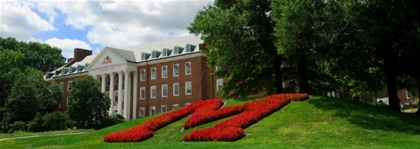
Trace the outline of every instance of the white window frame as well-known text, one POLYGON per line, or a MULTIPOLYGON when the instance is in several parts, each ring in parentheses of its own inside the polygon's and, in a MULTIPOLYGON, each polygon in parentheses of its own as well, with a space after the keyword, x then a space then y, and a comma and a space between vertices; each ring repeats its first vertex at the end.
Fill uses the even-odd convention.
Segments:
POLYGON ((223 88, 223 79, 217 79, 216 82, 216 90, 217 92, 222 86, 223 88), (221 84, 221 85, 218 84, 222 83, 221 84), (219 87, 220 85, 221 87, 219 87))
POLYGON ((185 82, 185 95, 191 95, 192 93, 192 85, 191 81, 187 81, 189 82, 185 82), (190 93, 188 93, 188 83, 190 87, 190 93))
POLYGON ((69 105, 70 97, 69 95, 66 100, 66 105, 69 105))
POLYGON ((151 80, 155 80, 156 78, 157 71, 156 67, 152 67, 151 70, 151 80))
POLYGON ((180 83, 174 83, 173 86, 173 96, 179 96, 180 89, 179 84, 180 83), (177 88, 178 92, 177 95, 175 91, 176 91, 177 88), (176 86, 178 87, 175 87, 176 86))
POLYGON ((145 87, 141 87, 139 93, 140 91, 140 99, 143 100, 145 99, 146 95, 145 87))
POLYGON ((152 99, 156 98, 157 89, 156 86, 151 86, 151 97, 152 99), (154 94, 153 92, 154 90, 154 94), (154 96, 153 97, 153 95, 154 95, 154 96))
POLYGON ((406 98, 407 100, 411 98, 412 96, 411 92, 406 89, 406 98))
POLYGON ((185 107, 189 106, 191 104, 189 103, 185 103, 185 107))
POLYGON ((179 104, 173 104, 172 110, 175 110, 179 109, 179 104), (175 107, 176 107, 176 108, 175 109, 175 107))
POLYGON ((64 82, 61 82, 60 84, 60 88, 63 93, 64 91, 64 82))
POLYGON ((140 107, 139 110, 139 117, 145 117, 145 107, 140 107), (143 112, 143 113, 142 114, 142 112, 143 112))
POLYGON ((71 85, 72 81, 68 81, 67 91, 71 91, 71 85))
POLYGON ((149 116, 157 115, 156 114, 156 107, 154 106, 150 106, 149 111, 149 116), (152 114, 152 108, 154 110, 154 114, 152 114))
POLYGON ((167 78, 168 74, 168 69, 166 65, 164 66, 162 66, 162 78, 167 78))
POLYGON ((140 81, 145 81, 146 79, 146 69, 141 69, 140 72, 140 81))
POLYGON ((161 113, 164 113, 168 111, 167 108, 167 106, 165 105, 161 105, 161 113), (165 111, 163 111, 163 108, 165 108, 165 111))
POLYGON ((220 66, 216 66, 215 70, 217 71, 220 70, 220 66))
POLYGON ((192 67, 191 62, 186 62, 185 65, 185 75, 191 75, 192 67), (188 68, 187 65, 188 63, 189 65, 189 72, 188 74, 188 69, 186 68, 188 68))
POLYGON ((165 85, 162 85, 162 93, 161 91, 162 97, 167 97, 168 93, 168 88, 167 84, 163 84, 165 85), (166 91, 166 95, 164 94, 166 91))
POLYGON ((173 75, 174 77, 179 76, 179 64, 173 64, 173 75), (175 69, 177 67, 177 69, 175 69), (177 73, 174 73, 177 72, 177 73), (177 70, 177 71, 176 71, 177 70))

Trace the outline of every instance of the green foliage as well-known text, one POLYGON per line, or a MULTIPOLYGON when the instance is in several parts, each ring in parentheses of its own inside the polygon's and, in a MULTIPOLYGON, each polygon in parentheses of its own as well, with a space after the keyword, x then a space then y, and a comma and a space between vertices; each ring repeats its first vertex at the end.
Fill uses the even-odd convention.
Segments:
POLYGON ((274 23, 271 19, 271 1, 257 0, 252 1, 246 0, 236 0, 232 1, 216 1, 213 5, 204 7, 204 10, 199 11, 195 19, 188 28, 192 34, 201 34, 208 50, 207 55, 209 66, 220 66, 221 69, 213 73, 217 76, 230 79, 223 86, 221 92, 222 96, 229 97, 241 97, 259 93, 265 90, 268 94, 276 92, 282 92, 280 64, 281 64, 281 57, 278 53, 274 44, 275 39, 272 35, 274 23))
POLYGON ((99 82, 96 81, 93 77, 89 75, 83 78, 78 78, 73 81, 72 82, 71 98, 70 102, 68 106, 68 112, 70 119, 74 120, 76 128, 96 128, 94 129, 102 128, 105 122, 108 117, 108 111, 110 107, 110 99, 103 93, 100 90, 99 82))
POLYGON ((16 131, 27 131, 28 126, 26 122, 22 121, 16 121, 12 124, 10 124, 10 128, 8 132, 8 133, 12 133, 16 131))
POLYGON ((40 106, 40 110, 41 114, 44 114, 53 112, 55 109, 55 107, 53 107, 62 101, 62 92, 59 84, 55 82, 51 82, 49 85, 40 89, 40 93, 43 93, 39 96, 42 96, 39 98, 40 106))
POLYGON ((75 127, 74 126, 74 122, 71 120, 69 118, 67 114, 57 111, 56 112, 48 113, 42 116, 38 112, 37 114, 33 121, 30 122, 28 130, 32 132, 38 132, 56 130, 63 130, 71 128, 75 127))

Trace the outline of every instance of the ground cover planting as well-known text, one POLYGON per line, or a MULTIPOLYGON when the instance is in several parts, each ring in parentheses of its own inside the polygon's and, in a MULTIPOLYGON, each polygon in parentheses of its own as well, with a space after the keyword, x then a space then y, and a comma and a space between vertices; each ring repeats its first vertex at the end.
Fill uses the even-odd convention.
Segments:
POLYGON ((137 126, 124 130, 112 133, 104 137, 104 142, 139 142, 147 139, 153 136, 153 132, 191 114, 192 115, 183 126, 186 129, 199 125, 230 116, 240 113, 240 114, 218 124, 212 127, 201 130, 195 130, 183 138, 184 141, 234 141, 242 138, 245 134, 243 129, 257 122, 266 116, 278 110, 292 100, 303 100, 309 97, 305 94, 277 94, 271 96, 259 99, 249 103, 233 106, 226 107, 218 110, 223 103, 224 102, 220 99, 200 100, 187 107, 164 114, 137 126))
MULTIPOLYGON (((189 135, 184 136, 183 140, 186 141, 235 141, 245 136, 244 129, 257 122, 263 118, 278 110, 293 100, 297 101, 301 101, 306 99, 309 97, 305 94, 278 94, 259 99, 252 102, 240 105, 233 106, 237 108, 229 107, 228 110, 220 110, 221 112, 208 112, 208 114, 217 117, 224 117, 230 114, 243 111, 243 112, 229 119, 215 125, 211 127, 192 131, 189 135)), ((204 119, 192 116, 191 118, 196 118, 205 122, 209 121, 208 119, 204 119)), ((200 115, 203 115, 203 111, 200 115)))
POLYGON ((109 134, 104 137, 104 142, 137 142, 145 140, 153 136, 153 132, 157 130, 183 118, 192 113, 196 110, 203 107, 218 108, 224 103, 221 99, 210 99, 208 100, 202 100, 195 102, 189 106, 176 110, 154 118, 150 120, 145 123, 132 127, 128 129, 119 131, 109 134))

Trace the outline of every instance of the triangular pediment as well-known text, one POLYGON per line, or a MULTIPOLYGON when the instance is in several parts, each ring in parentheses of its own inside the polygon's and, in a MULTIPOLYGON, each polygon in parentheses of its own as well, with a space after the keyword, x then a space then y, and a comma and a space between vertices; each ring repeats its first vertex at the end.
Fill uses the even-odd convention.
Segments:
POLYGON ((126 60, 122 58, 111 50, 106 47, 95 57, 87 68, 87 70, 93 70, 97 68, 100 68, 115 65, 126 64, 127 62, 126 60))

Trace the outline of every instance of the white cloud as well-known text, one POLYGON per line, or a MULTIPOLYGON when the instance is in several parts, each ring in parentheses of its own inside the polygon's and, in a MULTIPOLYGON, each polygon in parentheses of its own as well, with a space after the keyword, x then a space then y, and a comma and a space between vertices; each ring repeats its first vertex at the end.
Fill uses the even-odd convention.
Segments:
POLYGON ((5 37, 14 37, 20 40, 27 41, 36 40, 31 37, 31 34, 41 31, 52 31, 56 29, 53 25, 47 21, 42 19, 39 15, 32 11, 30 7, 30 4, 22 1, 1 1, 1 11, 0 16, 2 20, 0 26, 1 30, 0 36, 5 37))
POLYGON ((80 48, 92 50, 91 46, 85 42, 80 40, 72 39, 66 39, 68 38, 63 39, 59 39, 54 37, 45 41, 45 43, 49 44, 50 45, 61 49, 62 51, 63 56, 67 58, 72 58, 74 55, 74 49, 76 48, 80 48))
POLYGON ((212 1, 73 1, 61 2, 47 1, 49 2, 41 1, 44 10, 55 10, 62 12, 66 17, 65 23, 77 29, 88 29, 87 38, 91 44, 99 44, 103 46, 107 46, 119 48, 123 48, 166 39, 180 36, 188 33, 186 28, 193 20, 197 12, 212 1), (55 9, 48 8, 47 5, 54 8, 55 9))

